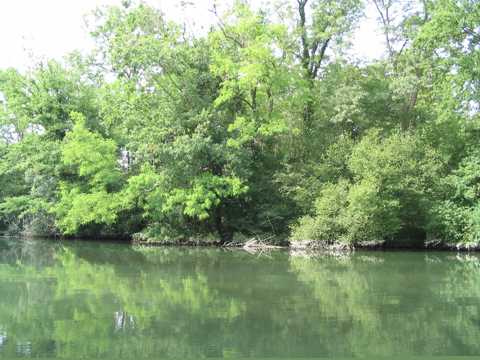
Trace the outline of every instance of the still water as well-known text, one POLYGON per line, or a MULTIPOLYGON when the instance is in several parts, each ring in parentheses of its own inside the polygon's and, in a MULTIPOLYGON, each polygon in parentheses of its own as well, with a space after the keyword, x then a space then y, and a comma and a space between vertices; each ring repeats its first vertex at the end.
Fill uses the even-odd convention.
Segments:
POLYGON ((445 356, 480 355, 480 258, 473 254, 405 252, 360 252, 341 256, 315 255, 282 251, 259 254, 219 249, 165 248, 147 249, 112 243, 40 241, 0 239, 0 359, 30 357, 76 359, 133 359, 270 358, 321 358, 445 356))

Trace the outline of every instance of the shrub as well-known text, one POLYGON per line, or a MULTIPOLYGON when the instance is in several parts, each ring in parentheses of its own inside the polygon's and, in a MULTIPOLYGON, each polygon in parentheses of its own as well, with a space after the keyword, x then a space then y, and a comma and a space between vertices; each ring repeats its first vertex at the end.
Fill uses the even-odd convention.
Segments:
POLYGON ((302 218, 292 231, 292 241, 307 240, 315 240, 332 242, 353 243, 376 240, 394 240, 402 236, 417 236, 426 232, 429 207, 441 165, 435 153, 419 138, 409 134, 394 134, 384 139, 379 131, 372 131, 353 147, 347 162, 348 169, 337 183, 328 183, 324 185, 316 202, 314 214, 302 218))

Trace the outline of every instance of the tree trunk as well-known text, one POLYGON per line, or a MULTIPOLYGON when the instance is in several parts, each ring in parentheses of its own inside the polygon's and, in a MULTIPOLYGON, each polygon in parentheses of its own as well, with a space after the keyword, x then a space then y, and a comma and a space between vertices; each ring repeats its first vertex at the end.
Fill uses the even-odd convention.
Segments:
POLYGON ((228 243, 231 242, 233 237, 233 233, 225 223, 224 214, 224 210, 222 205, 221 205, 216 209, 215 214, 215 227, 220 239, 220 244, 223 245, 228 243))

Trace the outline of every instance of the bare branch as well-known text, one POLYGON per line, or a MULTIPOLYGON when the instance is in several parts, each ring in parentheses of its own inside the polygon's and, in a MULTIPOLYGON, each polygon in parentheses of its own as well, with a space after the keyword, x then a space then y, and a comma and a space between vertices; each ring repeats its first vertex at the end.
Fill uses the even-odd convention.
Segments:
POLYGON ((243 48, 244 44, 237 38, 227 33, 225 24, 222 20, 218 13, 217 9, 216 4, 214 4, 212 9, 208 10, 216 16, 218 23, 218 25, 223 34, 225 38, 230 40, 236 43, 239 47, 243 48))

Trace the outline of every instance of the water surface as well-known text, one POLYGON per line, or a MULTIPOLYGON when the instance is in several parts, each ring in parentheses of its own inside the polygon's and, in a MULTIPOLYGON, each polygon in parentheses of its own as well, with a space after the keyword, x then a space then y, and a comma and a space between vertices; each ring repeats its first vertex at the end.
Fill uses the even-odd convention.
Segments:
POLYGON ((0 358, 30 357, 76 359, 128 359, 275 358, 341 358, 467 356, 480 355, 480 260, 477 255, 427 252, 362 252, 340 256, 318 256, 282 251, 258 254, 218 249, 164 248, 142 249, 123 244, 88 242, 66 242, 0 239, 0 358))

